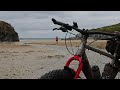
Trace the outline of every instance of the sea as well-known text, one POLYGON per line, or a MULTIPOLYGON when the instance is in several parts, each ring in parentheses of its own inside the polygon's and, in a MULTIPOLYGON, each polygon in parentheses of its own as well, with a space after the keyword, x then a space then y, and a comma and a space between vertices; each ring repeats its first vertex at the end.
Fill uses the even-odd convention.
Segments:
MULTIPOLYGON (((55 38, 20 38, 20 41, 33 40, 55 40, 55 38)), ((59 39, 61 39, 60 37, 59 39)))

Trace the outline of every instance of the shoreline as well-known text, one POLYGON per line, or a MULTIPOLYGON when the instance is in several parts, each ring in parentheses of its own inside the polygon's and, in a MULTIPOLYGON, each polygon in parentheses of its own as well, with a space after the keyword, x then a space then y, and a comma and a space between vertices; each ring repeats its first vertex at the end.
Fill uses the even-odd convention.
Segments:
MULTIPOLYGON (((57 45, 55 40, 46 40, 48 39, 44 40, 40 39, 42 40, 21 40, 20 43, 30 44, 34 44, 45 45, 52 45, 65 46, 65 40, 58 40, 58 44, 57 45)), ((93 42, 91 45, 91 46, 102 49, 105 49, 106 43, 108 41, 104 40, 98 40, 94 42, 93 41, 95 40, 89 39, 87 42, 88 45, 89 43, 93 42)), ((72 43, 72 46, 77 47, 79 46, 81 41, 79 40, 71 40, 71 44, 70 41, 70 40, 66 40, 66 42, 67 46, 71 46, 72 43)))

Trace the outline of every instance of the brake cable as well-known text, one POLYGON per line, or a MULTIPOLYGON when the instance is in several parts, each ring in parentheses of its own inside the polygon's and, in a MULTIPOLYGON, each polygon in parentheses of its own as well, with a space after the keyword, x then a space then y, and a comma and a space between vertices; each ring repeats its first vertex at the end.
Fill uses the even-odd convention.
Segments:
MULTIPOLYGON (((72 32, 67 31, 66 35, 65 36, 65 44, 66 48, 70 54, 74 55, 74 52, 72 46, 71 40, 70 38, 70 43, 73 53, 71 53, 67 46, 66 39, 68 33, 70 33, 69 37, 71 34, 72 34, 76 36, 76 35, 76 34, 72 33, 74 30, 72 32)), ((76 37, 82 38, 80 37, 77 35, 78 36, 76 37)))
POLYGON ((75 55, 71 53, 68 48, 66 43, 66 39, 68 32, 67 32, 65 36, 65 44, 66 48, 71 55, 75 55))
POLYGON ((91 42, 88 44, 88 46, 96 41, 98 40, 95 40, 91 42))
MULTIPOLYGON (((71 40, 70 38, 70 43, 73 54, 74 54, 73 48, 72 45, 71 40)), ((70 33, 69 38, 70 36, 72 33, 70 33)), ((71 31, 73 32, 75 30, 71 31)))
MULTIPOLYGON (((66 48, 71 55, 74 55, 74 52, 72 46, 71 40, 70 38, 70 43, 72 50, 73 53, 72 54, 68 48, 66 41, 67 34, 70 33, 69 37, 71 34, 75 35, 77 34, 71 33, 74 31, 70 32, 68 30, 65 36, 65 44, 66 48)), ((97 41, 97 39, 93 41, 88 44, 89 45, 90 45, 96 41, 97 41)), ((80 38, 82 37, 79 37, 79 35, 76 36, 80 38)))

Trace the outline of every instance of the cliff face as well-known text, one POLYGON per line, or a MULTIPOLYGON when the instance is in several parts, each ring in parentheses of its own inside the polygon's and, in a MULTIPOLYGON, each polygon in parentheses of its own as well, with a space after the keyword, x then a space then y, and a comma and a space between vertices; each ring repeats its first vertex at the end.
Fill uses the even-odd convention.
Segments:
POLYGON ((0 21, 0 42, 9 41, 7 42, 12 42, 19 41, 19 37, 17 32, 15 31, 14 27, 12 27, 9 23, 2 21, 0 21))

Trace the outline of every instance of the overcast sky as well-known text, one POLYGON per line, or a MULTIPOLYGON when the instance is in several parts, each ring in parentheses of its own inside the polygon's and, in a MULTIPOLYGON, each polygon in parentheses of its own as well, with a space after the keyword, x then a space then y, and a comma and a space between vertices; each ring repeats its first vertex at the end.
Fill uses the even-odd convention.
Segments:
POLYGON ((55 18, 57 20, 67 23, 72 24, 73 22, 74 21, 78 23, 79 28, 83 28, 88 29, 101 27, 118 23, 120 23, 120 11, 0 11, 0 20, 1 20, 5 21, 9 23, 14 27, 16 32, 18 32, 19 37, 22 38, 53 38, 57 36, 59 37, 63 37, 66 35, 63 32, 59 31, 52 31, 53 27, 54 28, 59 26, 53 24, 51 20, 51 18, 55 18))

